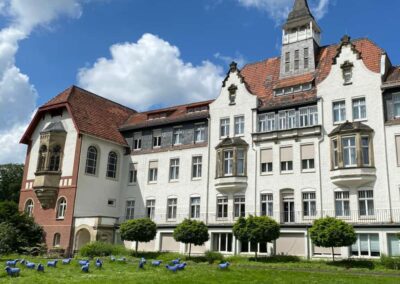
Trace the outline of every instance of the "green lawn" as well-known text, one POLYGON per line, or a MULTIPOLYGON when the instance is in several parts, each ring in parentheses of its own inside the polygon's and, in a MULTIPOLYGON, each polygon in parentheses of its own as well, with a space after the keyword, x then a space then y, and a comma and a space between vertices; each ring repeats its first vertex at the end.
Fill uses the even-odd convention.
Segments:
MULTIPOLYGON (((0 273, 0 283, 32 283, 36 284, 49 283, 112 283, 116 284, 127 283, 245 283, 361 283, 400 283, 400 271, 386 270, 373 262, 360 262, 351 268, 346 262, 331 263, 322 261, 312 262, 294 260, 290 262, 272 261, 256 262, 241 258, 231 258, 232 266, 226 271, 219 270, 217 264, 198 263, 191 261, 187 261, 188 265, 185 270, 174 273, 165 269, 165 261, 161 267, 153 267, 148 263, 143 270, 138 270, 138 259, 129 256, 127 263, 110 262, 108 258, 104 258, 104 266, 102 270, 95 269, 92 261, 89 273, 82 273, 76 259, 69 265, 63 265, 59 263, 57 268, 46 268, 44 273, 30 270, 21 265, 17 265, 21 268, 21 275, 17 278, 12 278, 7 275, 4 270, 0 273)), ((31 259, 32 262, 46 264, 47 260, 35 258, 31 259)), ((174 255, 163 255, 158 258, 165 260, 173 259, 174 255)), ((5 267, 5 258, 1 258, 0 264, 5 267)))

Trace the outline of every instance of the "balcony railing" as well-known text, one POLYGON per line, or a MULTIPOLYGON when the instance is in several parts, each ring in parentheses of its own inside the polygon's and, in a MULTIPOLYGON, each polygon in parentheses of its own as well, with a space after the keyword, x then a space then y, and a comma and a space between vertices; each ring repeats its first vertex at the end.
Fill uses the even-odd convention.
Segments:
MULTIPOLYGON (((395 209, 391 210, 387 209, 375 209, 368 212, 369 215, 363 215, 357 210, 344 211, 342 216, 337 216, 335 210, 327 210, 311 212, 307 217, 303 211, 279 212, 272 212, 272 216, 269 216, 281 224, 294 225, 311 225, 315 219, 323 217, 335 217, 354 225, 383 224, 389 224, 400 223, 400 209, 395 209)), ((232 225, 238 218, 235 214, 231 213, 225 214, 207 213, 209 214, 202 213, 196 218, 191 218, 189 214, 178 214, 173 218, 168 218, 167 214, 156 214, 152 219, 157 225, 177 225, 185 219, 193 219, 205 222, 209 225, 232 225)), ((135 215, 134 218, 148 217, 144 215, 135 215)), ((247 213, 246 212, 245 216, 256 215, 247 213)), ((125 220, 124 216, 121 220, 125 220)))

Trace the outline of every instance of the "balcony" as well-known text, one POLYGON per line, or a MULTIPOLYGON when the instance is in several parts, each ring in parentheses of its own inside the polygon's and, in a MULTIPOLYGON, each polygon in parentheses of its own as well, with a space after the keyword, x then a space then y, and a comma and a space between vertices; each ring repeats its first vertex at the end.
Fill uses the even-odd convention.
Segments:
POLYGON ((359 187, 370 183, 376 180, 376 168, 366 168, 346 168, 336 169, 331 172, 330 177, 332 182, 338 186, 351 187, 359 187))
POLYGON ((230 177, 221 177, 216 179, 215 186, 216 190, 217 190, 222 193, 236 193, 245 190, 247 187, 247 177, 245 176, 234 176, 230 177))
POLYGON ((33 186, 33 189, 35 193, 43 208, 49 208, 54 207, 55 202, 57 198, 58 194, 59 185, 61 177, 61 171, 39 171, 35 173, 35 178, 33 186))

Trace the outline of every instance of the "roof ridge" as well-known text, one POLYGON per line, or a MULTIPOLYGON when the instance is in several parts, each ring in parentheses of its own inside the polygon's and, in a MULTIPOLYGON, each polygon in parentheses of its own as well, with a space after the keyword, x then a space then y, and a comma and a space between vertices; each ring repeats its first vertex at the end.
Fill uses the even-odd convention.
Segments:
POLYGON ((171 106, 157 109, 144 111, 142 112, 137 112, 134 114, 146 114, 154 112, 158 112, 170 110, 175 109, 186 106, 186 107, 194 105, 201 104, 211 103, 216 99, 212 99, 208 100, 189 103, 184 104, 176 105, 171 106))

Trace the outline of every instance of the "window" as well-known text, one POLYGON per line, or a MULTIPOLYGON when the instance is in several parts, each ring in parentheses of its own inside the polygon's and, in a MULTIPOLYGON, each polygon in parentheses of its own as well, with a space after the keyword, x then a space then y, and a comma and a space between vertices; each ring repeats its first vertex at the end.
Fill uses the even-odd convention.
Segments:
POLYGON ((183 141, 183 133, 182 128, 174 128, 173 133, 173 145, 181 145, 183 141))
POLYGON ((111 207, 115 207, 116 205, 116 200, 114 199, 108 199, 107 204, 107 205, 111 207))
POLYGON ((60 245, 61 237, 60 233, 56 233, 54 234, 53 243, 53 247, 59 247, 60 245))
POLYGON ((355 99, 352 101, 353 107, 353 120, 359 120, 366 119, 366 105, 365 98, 357 98, 359 99, 355 99))
POLYGON ((299 70, 300 62, 300 57, 299 50, 295 50, 294 61, 294 69, 295 71, 299 70))
POLYGON ((61 151, 61 147, 58 145, 57 145, 52 148, 50 155, 49 167, 49 171, 59 171, 60 169, 61 151))
POLYGON ((112 151, 113 152, 110 152, 108 156, 107 171, 106 177, 115 179, 116 178, 117 168, 117 162, 118 158, 116 153, 112 151))
POLYGON ((388 234, 388 240, 389 256, 400 256, 400 240, 396 234, 388 234))
POLYGON ((363 166, 369 166, 370 164, 369 146, 369 138, 368 136, 364 136, 362 137, 361 138, 362 162, 363 166))
POLYGON ((299 125, 300 127, 304 127, 313 126, 318 124, 318 110, 317 106, 310 106, 312 107, 300 108, 299 111, 299 125))
POLYGON ((342 192, 335 192, 335 208, 336 216, 341 217, 351 216, 350 215, 350 210, 349 197, 349 193, 348 191, 344 191, 342 192))
POLYGON ((400 93, 396 93, 398 94, 393 94, 393 103, 394 111, 393 111, 395 119, 396 118, 400 118, 400 93))
POLYGON ((286 52, 285 55, 285 73, 288 73, 290 70, 290 52, 286 52))
POLYGON ((334 102, 333 105, 333 119, 334 123, 342 122, 346 121, 346 112, 345 101, 341 101, 339 102, 334 102))
POLYGON ((190 202, 190 217, 194 219, 196 219, 200 218, 200 197, 191 197, 190 202))
POLYGON ((224 252, 232 252, 233 234, 231 233, 213 233, 212 236, 212 247, 213 251, 224 252))
POLYGON ((94 175, 96 174, 96 170, 98 153, 97 149, 93 146, 90 146, 88 149, 87 154, 86 165, 85 169, 85 173, 88 174, 94 175))
POLYGON ((226 150, 228 151, 224 151, 224 174, 225 176, 229 176, 233 175, 233 151, 231 150, 226 150))
POLYGON ((352 73, 353 66, 351 65, 349 65, 341 68, 344 68, 342 69, 343 74, 344 84, 351 84, 352 80, 353 72, 352 73))
POLYGON ((149 173, 148 180, 150 183, 154 183, 157 182, 158 174, 158 161, 150 161, 149 164, 149 173))
POLYGON ((304 48, 304 69, 308 69, 309 67, 309 48, 304 48))
POLYGON ((267 243, 258 243, 260 244, 249 242, 240 242, 240 253, 253 253, 257 252, 260 253, 267 253, 267 243))
POLYGON ((134 133, 134 138, 133 149, 136 150, 140 150, 141 148, 142 141, 142 137, 141 133, 134 133))
POLYGON ((259 117, 259 131, 262 132, 270 132, 275 130, 275 113, 270 113, 266 114, 260 114, 259 117))
POLYGON ((268 114, 267 115, 267 131, 274 131, 276 129, 275 126, 275 113, 270 113, 268 114))
POLYGON ((302 194, 303 198, 303 216, 305 217, 309 217, 316 216, 316 196, 315 192, 306 192, 302 194))
POLYGON ((230 122, 229 118, 224 118, 226 119, 221 119, 220 122, 220 137, 228 137, 229 135, 230 122))
POLYGON ((355 137, 345 137, 343 139, 342 137, 343 156, 344 167, 350 167, 357 166, 356 155, 356 144, 355 137))
POLYGON ((301 108, 299 111, 299 123, 300 127, 308 127, 310 123, 309 120, 309 109, 307 108, 301 108))
POLYGON ((272 173, 273 169, 273 150, 271 149, 262 149, 261 152, 261 173, 263 174, 268 173, 272 173))
POLYGON ((318 123, 318 107, 316 106, 313 106, 309 107, 309 125, 312 126, 317 125, 318 123))
POLYGON ((220 197, 218 198, 217 199, 217 218, 227 218, 228 216, 228 198, 226 197, 220 197))
POLYGON ((125 219, 127 220, 134 219, 134 215, 135 201, 133 200, 129 200, 127 201, 126 202, 126 212, 125 219))
POLYGON ((194 141, 196 143, 200 143, 205 141, 205 124, 197 124, 199 125, 195 125, 195 131, 194 129, 195 134, 194 141))
POLYGON ((174 181, 179 179, 179 159, 177 158, 170 160, 170 173, 169 178, 170 176, 170 181, 174 181))
POLYGON ((202 156, 196 156, 192 158, 192 178, 197 179, 202 177, 202 156))
POLYGON ((400 167, 400 136, 395 136, 396 151, 397 155, 397 166, 400 167))
POLYGON ((287 128, 290 129, 295 128, 296 126, 296 114, 295 110, 291 110, 287 112, 288 118, 288 123, 287 128))
POLYGON ((283 173, 288 172, 292 172, 293 170, 293 148, 291 147, 284 147, 280 148, 281 169, 282 174, 283 173))
POLYGON ((161 147, 162 134, 161 130, 154 130, 153 133, 153 148, 157 148, 161 147))
POLYGON ((359 212, 360 216, 373 216, 374 214, 374 200, 373 191, 371 190, 361 190, 358 192, 359 206, 359 212))
POLYGON ((271 194, 261 194, 261 215, 264 216, 268 216, 272 217, 273 215, 273 195, 271 194))
POLYGON ((314 156, 315 154, 314 149, 314 145, 312 144, 310 145, 301 145, 301 157, 302 169, 303 171, 312 170, 315 168, 314 156))
POLYGON ((335 169, 339 167, 339 158, 338 145, 338 141, 336 140, 332 140, 332 146, 333 154, 332 152, 333 158, 333 166, 335 169))
POLYGON ((357 234, 357 241, 351 247, 351 255, 353 256, 378 257, 380 256, 380 254, 379 234, 357 234))
POLYGON ((130 163, 129 166, 129 184, 133 184, 137 183, 137 163, 130 163))
POLYGON ((279 112, 279 128, 280 130, 291 129, 296 127, 296 111, 294 110, 289 110, 287 111, 283 111, 279 112))
POLYGON ((33 214, 34 204, 32 199, 28 199, 25 204, 25 208, 24 211, 29 217, 32 217, 33 214))
POLYGON ((65 198, 60 198, 58 202, 57 211, 57 216, 56 214, 57 219, 64 219, 66 211, 67 203, 65 198))
POLYGON ((167 207, 168 205, 167 212, 167 219, 171 220, 172 219, 176 219, 177 213, 177 198, 169 198, 171 199, 168 199, 167 207))
POLYGON ((146 200, 146 214, 147 218, 154 219, 155 207, 155 200, 153 199, 149 200, 146 200))
POLYGON ((46 145, 41 145, 43 146, 40 146, 38 162, 37 169, 38 171, 42 171, 46 170, 46 163, 47 153, 47 149, 46 145))
POLYGON ((281 130, 285 130, 287 127, 287 117, 286 112, 279 112, 279 129, 281 130))
POLYGON ((237 196, 239 197, 234 197, 234 217, 236 218, 241 217, 245 217, 245 197, 243 196, 237 196))
POLYGON ((234 118, 235 130, 235 135, 242 135, 244 132, 244 125, 245 121, 244 116, 239 116, 234 118))
POLYGON ((237 157, 236 158, 236 174, 239 176, 244 176, 245 174, 245 151, 241 149, 238 149, 236 153, 237 157))
POLYGON ((258 117, 258 131, 261 132, 266 132, 267 130, 267 115, 265 114, 260 114, 258 117))

